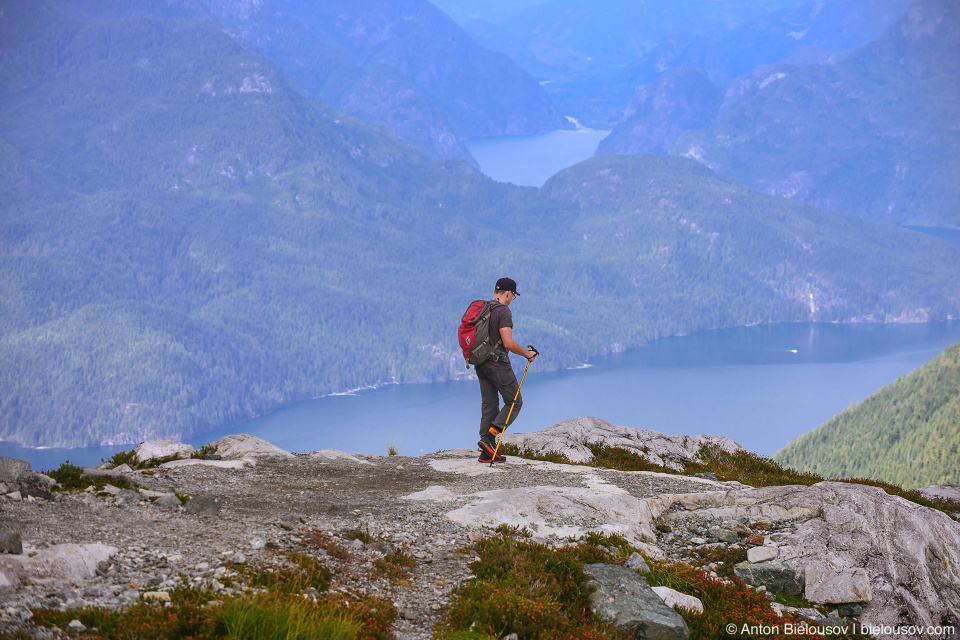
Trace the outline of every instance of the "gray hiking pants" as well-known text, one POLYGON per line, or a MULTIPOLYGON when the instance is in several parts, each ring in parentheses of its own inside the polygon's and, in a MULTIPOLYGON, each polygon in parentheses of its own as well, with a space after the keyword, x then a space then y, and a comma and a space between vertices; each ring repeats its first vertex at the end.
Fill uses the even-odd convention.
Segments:
POLYGON ((522 397, 518 393, 519 385, 513 369, 489 369, 482 365, 475 368, 481 391, 482 404, 481 408, 480 435, 487 434, 491 426, 502 432, 508 426, 507 417, 510 413, 510 424, 514 421, 519 413, 522 405, 522 397), (503 398, 504 404, 501 409, 498 394, 503 398), (516 394, 516 400, 511 413, 511 405, 516 394))

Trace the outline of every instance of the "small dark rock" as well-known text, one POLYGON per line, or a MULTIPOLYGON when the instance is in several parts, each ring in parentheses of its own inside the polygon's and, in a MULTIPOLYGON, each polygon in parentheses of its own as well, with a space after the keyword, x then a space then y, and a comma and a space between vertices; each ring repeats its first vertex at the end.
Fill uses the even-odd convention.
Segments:
POLYGON ((803 576, 798 574, 787 565, 778 561, 751 564, 747 563, 741 563, 734 566, 734 574, 746 583, 753 586, 766 586, 767 591, 774 594, 781 593, 788 595, 798 595, 803 592, 804 584, 803 576))
POLYGON ((22 542, 20 533, 10 532, 0 532, 0 553, 11 554, 22 554, 22 542))
POLYGON ((719 481, 716 475, 710 472, 699 472, 691 474, 693 477, 715 481, 719 481))
POLYGON ((207 496, 193 496, 186 504, 184 508, 186 512, 191 513, 205 515, 218 515, 223 504, 222 500, 218 498, 207 496))
POLYGON ((837 606, 837 613, 842 616, 847 617, 857 617, 861 615, 863 611, 863 606, 859 603, 844 603, 837 606))
POLYGON ((389 542, 385 541, 375 541, 366 545, 367 549, 373 550, 381 553, 385 555, 391 554, 395 552, 394 548, 389 542))
POLYGON ((179 508, 182 504, 179 498, 171 492, 170 494, 166 494, 156 499, 153 504, 161 508, 179 508))
POLYGON ((128 505, 137 504, 143 497, 137 492, 127 489, 122 489, 116 494, 115 499, 116 504, 121 505, 128 505))
POLYGON ((205 454, 203 457, 204 460, 221 460, 223 459, 221 455, 217 454, 205 454))
POLYGON ((739 535, 734 531, 719 527, 711 527, 708 531, 708 536, 729 544, 736 543, 739 541, 739 535))

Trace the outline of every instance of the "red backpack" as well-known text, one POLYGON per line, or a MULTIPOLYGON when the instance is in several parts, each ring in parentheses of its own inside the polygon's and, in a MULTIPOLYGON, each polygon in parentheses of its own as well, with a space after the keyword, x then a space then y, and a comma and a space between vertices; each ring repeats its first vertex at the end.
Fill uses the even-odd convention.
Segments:
POLYGON ((462 318, 458 333, 459 342, 468 369, 470 364, 477 366, 491 359, 500 361, 505 359, 509 361, 505 353, 495 348, 503 341, 499 339, 495 345, 491 344, 489 332, 489 320, 493 309, 502 304, 496 301, 475 300, 468 307, 462 318))

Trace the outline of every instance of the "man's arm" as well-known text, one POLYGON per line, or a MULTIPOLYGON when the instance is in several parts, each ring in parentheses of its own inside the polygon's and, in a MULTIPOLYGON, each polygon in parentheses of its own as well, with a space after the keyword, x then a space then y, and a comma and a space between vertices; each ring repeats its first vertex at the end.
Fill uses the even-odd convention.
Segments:
POLYGON ((524 348, 512 338, 512 327, 501 327, 499 331, 502 341, 503 346, 511 352, 524 357, 531 361, 534 360, 537 354, 533 351, 524 348))

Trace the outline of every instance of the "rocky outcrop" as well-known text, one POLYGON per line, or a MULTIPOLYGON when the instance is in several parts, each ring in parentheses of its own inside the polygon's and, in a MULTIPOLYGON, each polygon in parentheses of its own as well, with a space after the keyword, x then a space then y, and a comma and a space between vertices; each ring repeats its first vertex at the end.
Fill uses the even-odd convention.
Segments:
POLYGON ((294 455, 262 439, 246 434, 236 434, 227 436, 217 441, 213 446, 217 454, 224 460, 259 459, 290 459, 294 455))
POLYGON ((28 497, 33 497, 49 499, 53 497, 51 493, 56 484, 52 478, 32 470, 29 463, 21 460, 0 456, 0 488, 3 494, 16 500, 28 497))
MULTIPOLYGON (((301 553, 307 532, 321 532, 358 556, 356 565, 330 564, 340 580, 372 593, 365 563, 406 545, 417 560, 421 591, 396 593, 388 583, 375 588, 395 599, 409 630, 436 623, 454 585, 466 578, 474 555, 462 552, 502 524, 528 530, 534 539, 557 548, 589 532, 617 533, 632 543, 649 560, 689 561, 717 579, 715 562, 697 561, 697 551, 746 553, 748 561, 734 567, 735 574, 771 597, 777 592, 798 593, 829 608, 825 613, 771 603, 774 609, 812 619, 831 611, 874 626, 936 625, 960 618, 960 524, 944 513, 889 495, 875 487, 838 482, 760 488, 660 472, 625 472, 515 458, 496 466, 476 464, 476 450, 459 449, 418 457, 356 456, 330 451, 276 457, 273 464, 253 465, 256 459, 175 461, 196 463, 131 473, 139 492, 106 485, 102 491, 57 494, 57 501, 8 499, 0 512, 0 532, 6 532, 8 555, 0 555, 0 627, 33 607, 125 606, 143 599, 152 588, 171 589, 181 578, 229 596, 238 595, 236 564, 264 560, 272 548, 301 553), (354 535, 361 528, 380 538, 366 545, 354 535), (182 509, 177 495, 193 496, 182 509)), ((228 456, 276 455, 274 445, 246 437, 221 441, 228 456)), ((612 570, 631 584, 652 566, 636 553, 612 570)), ((652 594, 663 607, 697 608, 690 595, 658 587, 652 594)), ((608 426, 614 442, 627 439, 619 427, 608 426)), ((618 606, 641 607, 625 595, 616 597, 618 606)))
POLYGON ((824 482, 809 486, 782 486, 686 496, 681 507, 663 516, 668 521, 690 518, 786 524, 789 530, 773 539, 781 562, 805 578, 805 596, 812 601, 835 602, 863 602, 862 622, 875 625, 939 624, 941 620, 960 614, 960 524, 945 514, 890 495, 879 488, 848 483, 824 482))
POLYGON ((95 575, 100 562, 105 562, 119 550, 115 547, 101 544, 61 544, 37 551, 30 555, 0 555, 0 588, 9 588, 16 587, 23 583, 36 584, 74 582, 91 578, 95 575))
POLYGON ((190 458, 194 452, 194 448, 191 445, 169 440, 156 440, 158 441, 144 442, 139 444, 134 451, 132 462, 135 466, 144 466, 155 460, 166 458, 190 458))
POLYGON ((693 436, 679 435, 667 435, 648 429, 639 429, 614 425, 604 420, 593 417, 580 417, 563 421, 547 429, 531 433, 506 433, 503 441, 535 453, 562 452, 573 462, 585 462, 593 457, 586 443, 601 443, 611 447, 620 447, 633 451, 653 464, 660 465, 676 470, 682 470, 684 462, 694 460, 702 445, 709 444, 731 453, 741 449, 740 445, 731 439, 722 436, 702 435, 693 436))
POLYGON ((947 499, 960 502, 960 485, 932 485, 918 489, 920 493, 930 498, 939 499, 947 499))

